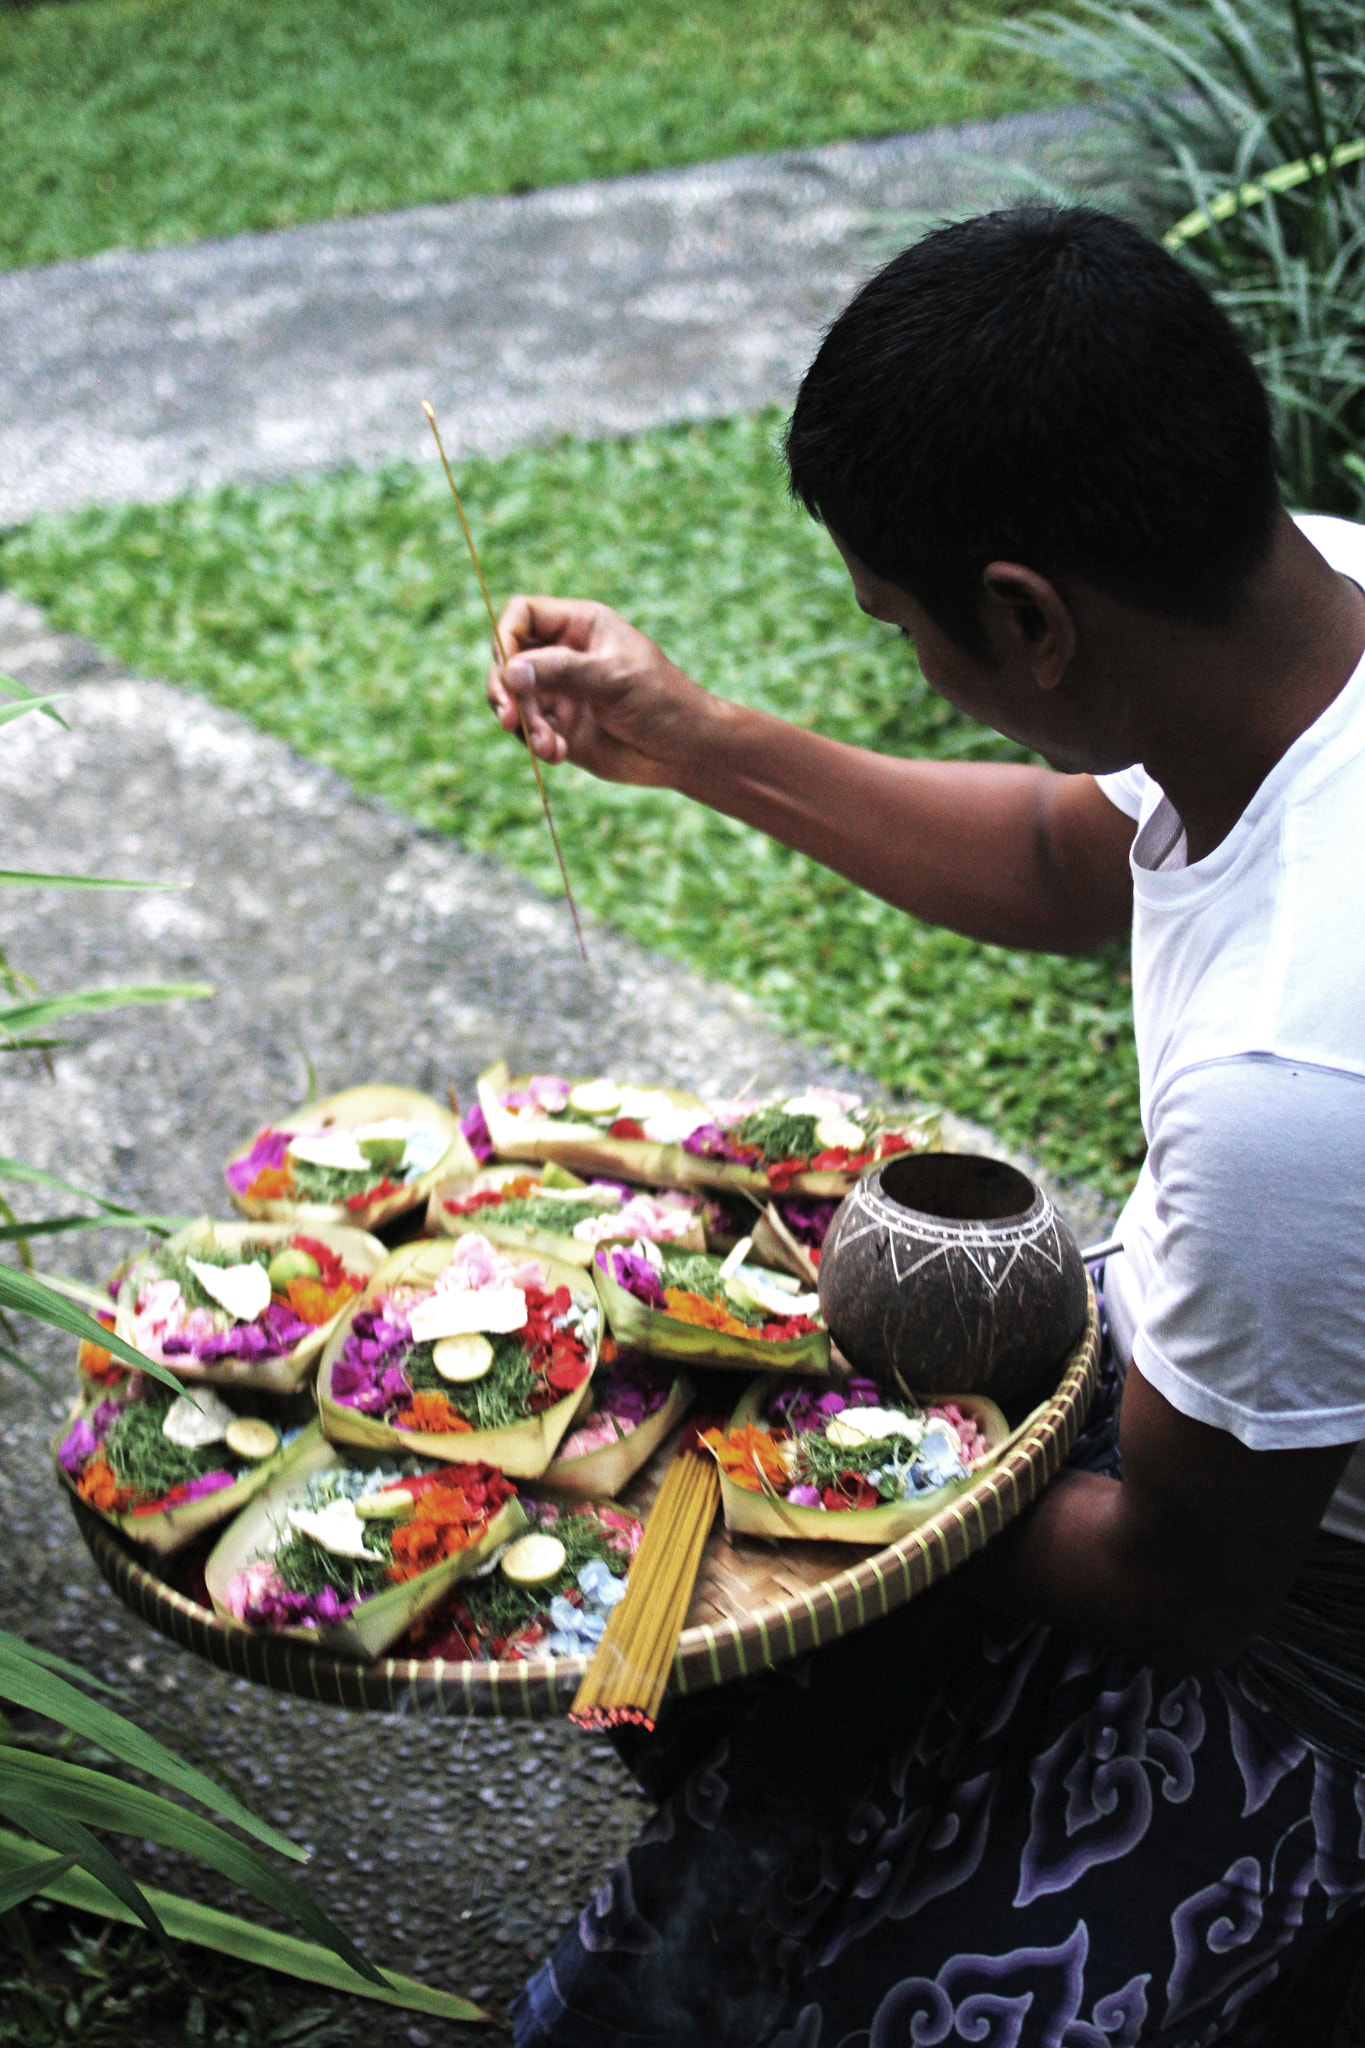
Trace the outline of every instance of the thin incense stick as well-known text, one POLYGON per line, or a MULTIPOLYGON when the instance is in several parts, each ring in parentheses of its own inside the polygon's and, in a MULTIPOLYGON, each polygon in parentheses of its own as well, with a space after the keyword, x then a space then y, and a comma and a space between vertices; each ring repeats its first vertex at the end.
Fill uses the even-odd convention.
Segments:
MULTIPOLYGON (((507 659, 496 616, 475 544, 443 445, 433 410, 429 403, 423 401, 423 409, 431 427, 490 621, 494 646, 500 667, 506 667, 507 659)), ((582 957, 588 965, 588 956, 582 928, 559 839, 551 812, 539 762, 532 747, 526 713, 520 699, 516 700, 523 738, 533 769, 540 799, 556 856, 582 957)))

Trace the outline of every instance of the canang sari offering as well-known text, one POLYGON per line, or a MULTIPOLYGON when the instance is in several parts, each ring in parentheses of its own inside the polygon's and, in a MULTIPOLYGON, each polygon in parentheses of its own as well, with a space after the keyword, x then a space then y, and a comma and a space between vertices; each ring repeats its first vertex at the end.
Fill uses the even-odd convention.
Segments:
POLYGON ((927 1406, 884 1393, 873 1380, 857 1377, 827 1389, 799 1380, 753 1382, 724 1429, 709 1429, 699 1440, 719 1464, 727 1529, 754 1535, 883 1544, 898 1540, 966 1492, 1009 1434, 1007 1420, 995 1404, 980 1396, 937 1397, 927 1406))
POLYGON ((134 1262, 122 1282, 118 1296, 117 1335, 156 1362, 167 1365, 183 1378, 287 1393, 308 1381, 330 1333, 388 1254, 378 1240, 357 1229, 322 1223, 309 1232, 284 1225, 216 1223, 205 1217, 134 1262))
POLYGON ((936 1149, 941 1141, 936 1120, 863 1105, 859 1096, 816 1087, 790 1097, 706 1100, 674 1088, 634 1088, 607 1077, 578 1082, 551 1075, 511 1076, 502 1061, 479 1077, 477 1106, 464 1120, 464 1133, 477 1157, 556 1163, 582 1176, 605 1175, 653 1186, 744 1191, 764 1201, 776 1193, 842 1198, 868 1166, 900 1150, 936 1149))
POLYGON ((319 1407, 326 1434, 335 1441, 373 1448, 399 1447, 437 1458, 493 1464, 514 1477, 535 1478, 544 1472, 564 1434, 591 1397, 589 1383, 598 1352, 600 1312, 593 1286, 584 1272, 543 1257, 527 1259, 501 1251, 478 1233, 451 1241, 417 1242, 398 1249, 376 1273, 364 1296, 326 1346, 319 1372, 319 1407))
POLYGON ((451 1110, 413 1090, 389 1086, 356 1088, 315 1103, 261 1129, 227 1164, 224 1177, 235 1208, 249 1217, 308 1227, 329 1220, 374 1230, 428 1201, 433 1188, 442 1178, 474 1171, 474 1162, 451 1110))

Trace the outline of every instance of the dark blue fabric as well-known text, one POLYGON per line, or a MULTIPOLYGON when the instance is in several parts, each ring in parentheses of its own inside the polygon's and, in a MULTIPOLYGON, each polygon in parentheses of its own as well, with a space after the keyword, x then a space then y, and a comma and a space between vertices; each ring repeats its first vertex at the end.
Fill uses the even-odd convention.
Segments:
MULTIPOLYGON (((797 1664, 675 1707, 654 1739, 628 1745, 628 1759, 660 1809, 527 1987, 515 2011, 517 2048, 926 2048, 968 2041, 990 2048, 1200 2048, 1274 2040, 1286 1994, 1311 1974, 1329 1928, 1365 1898, 1365 1778, 1301 1738, 1230 1675, 1173 1679, 1042 1627, 984 1621, 950 1582, 886 1620, 797 1664)), ((1116 1474, 1119 1383, 1107 1355, 1102 1386, 1074 1462, 1116 1474)), ((1299 2004, 1293 2048, 1325 2048, 1330 2020, 1299 2004)))

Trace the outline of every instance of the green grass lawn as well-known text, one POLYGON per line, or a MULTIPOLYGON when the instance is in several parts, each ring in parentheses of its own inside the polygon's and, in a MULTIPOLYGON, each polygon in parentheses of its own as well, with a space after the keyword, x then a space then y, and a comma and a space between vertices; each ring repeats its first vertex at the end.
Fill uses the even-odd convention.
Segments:
MULTIPOLYGON (((84 511, 0 535, 0 582, 44 606, 56 627, 89 635, 137 669, 199 688, 416 818, 558 890, 556 874, 526 757, 493 721, 482 698, 488 628, 436 464, 251 491, 236 489, 156 507, 84 511)), ((646 942, 752 993, 780 1020, 900 1089, 980 1119, 1062 1170, 1118 1194, 1130 1183, 1141 1155, 1126 957, 1120 948, 1082 962, 1034 958, 974 944, 919 925, 745 828, 668 795, 607 787, 567 769, 550 777, 569 868, 584 903, 646 942)), ((495 594, 516 586, 597 596, 619 606, 711 687, 838 736, 895 752, 1009 759, 1012 750, 931 695, 899 637, 861 616, 828 538, 786 500, 773 415, 610 442, 559 445, 465 466, 461 480, 495 594)))
POLYGON ((145 247, 443 200, 962 120, 1034 105, 1057 89, 1038 65, 989 46, 981 26, 1013 9, 1013 0, 695 0, 686 8, 658 0, 441 0, 75 0, 0 14, 0 266, 42 263, 117 246, 145 247))

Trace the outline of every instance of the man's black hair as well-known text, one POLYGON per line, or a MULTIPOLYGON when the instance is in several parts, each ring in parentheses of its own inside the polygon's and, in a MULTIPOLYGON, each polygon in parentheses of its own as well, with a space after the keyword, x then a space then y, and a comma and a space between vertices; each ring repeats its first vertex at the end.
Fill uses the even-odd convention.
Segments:
POLYGON ((876 575, 911 594, 955 642, 980 653, 982 572, 993 559, 1017 561, 1052 579, 1069 574, 1142 609, 1209 626, 1226 621, 1243 580, 1268 554, 1278 502, 1270 410, 1255 371, 1231 323, 1187 269, 1136 229, 1091 209, 1015 208, 940 229, 899 255, 859 292, 829 331, 802 385, 787 436, 792 491, 876 575))

